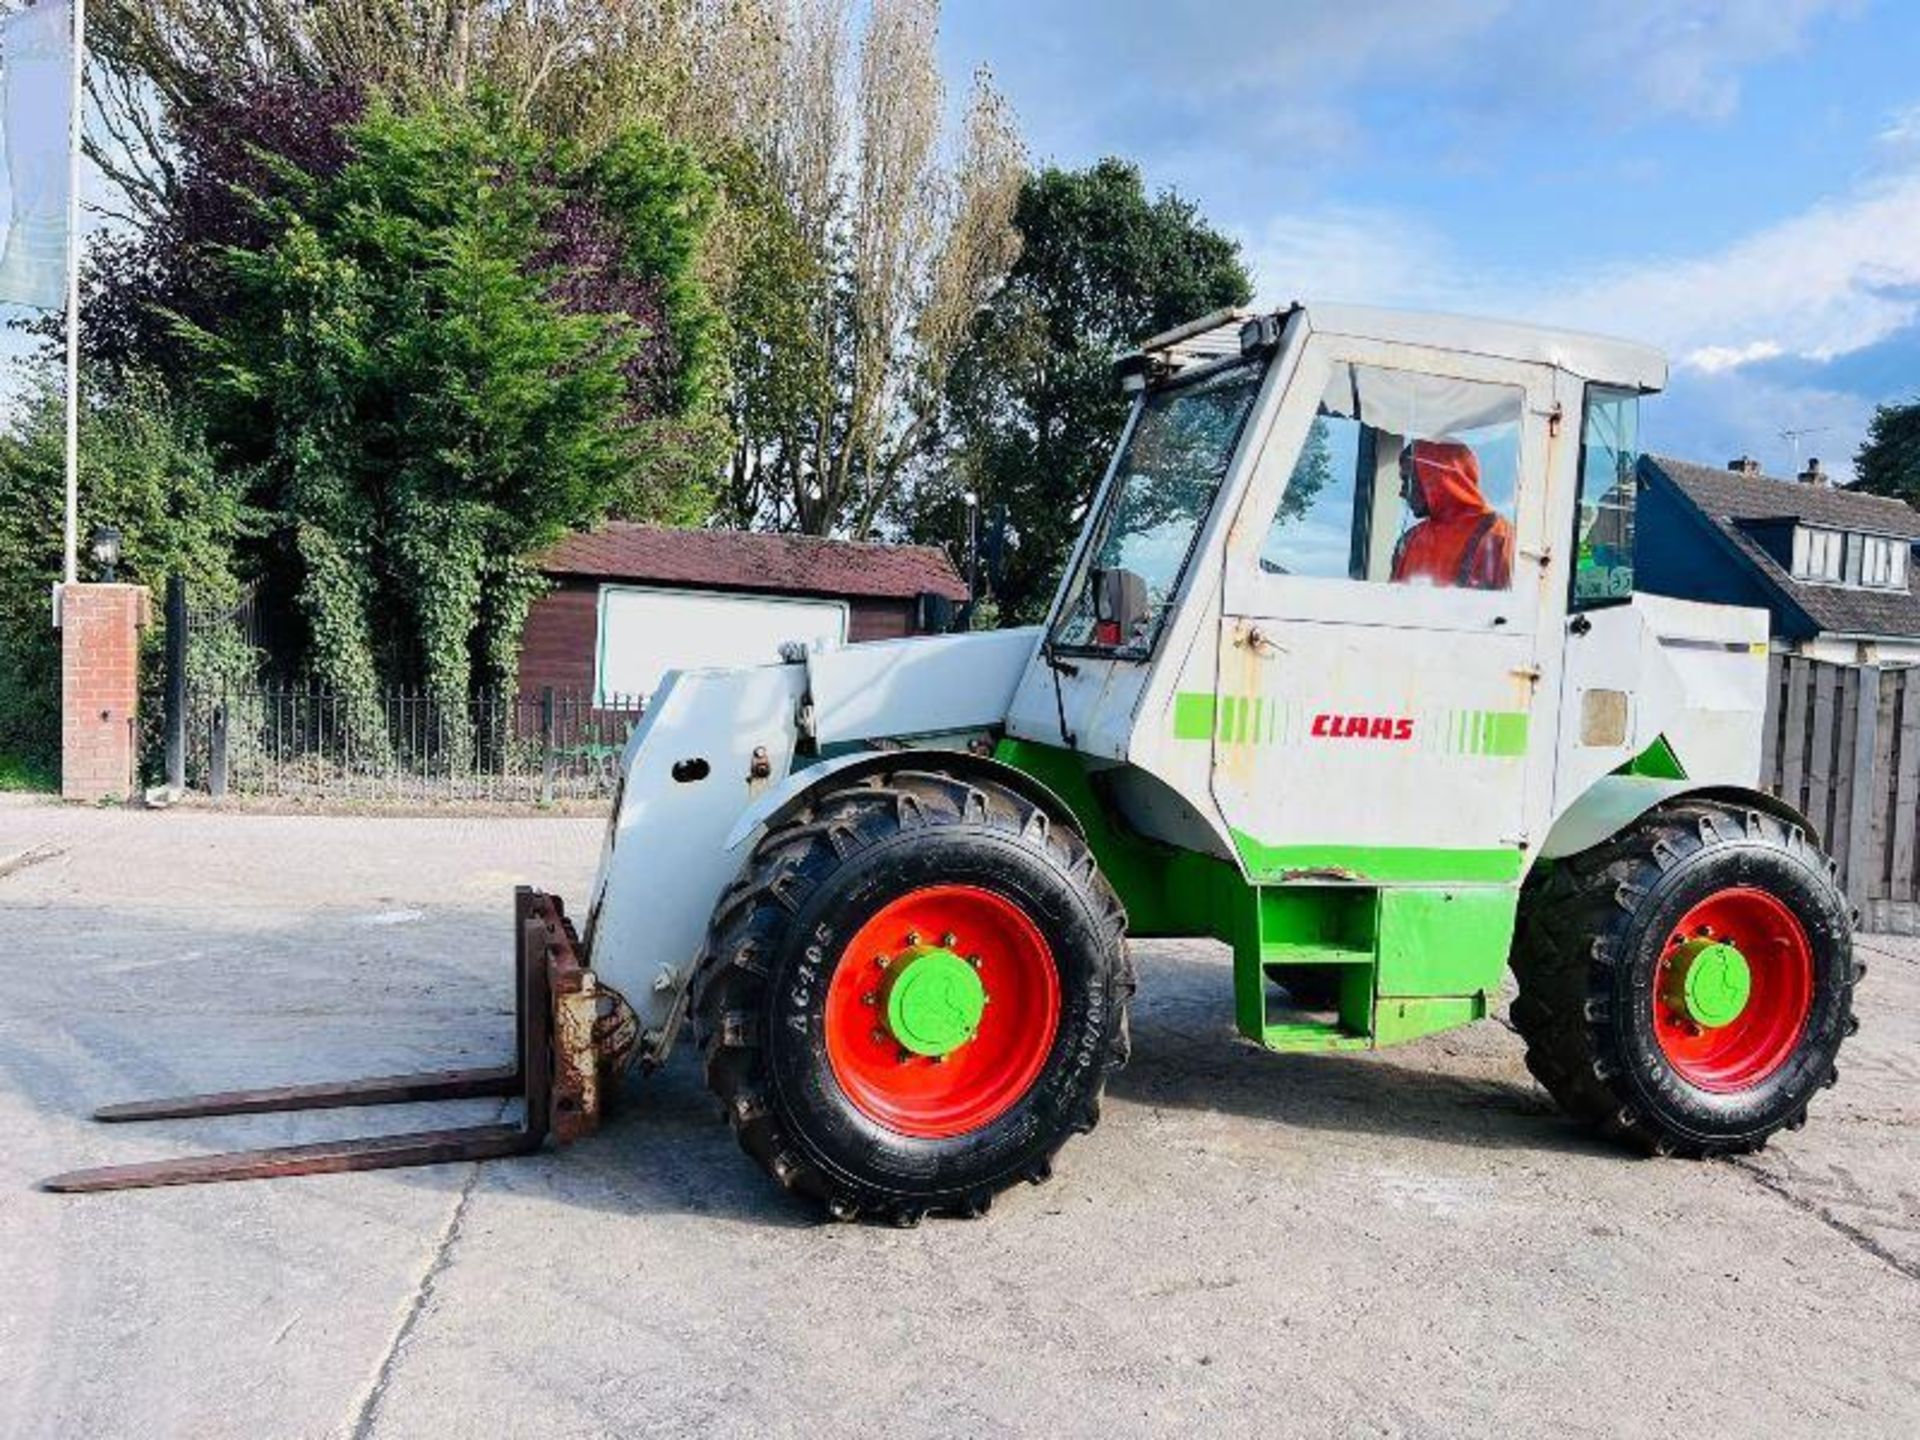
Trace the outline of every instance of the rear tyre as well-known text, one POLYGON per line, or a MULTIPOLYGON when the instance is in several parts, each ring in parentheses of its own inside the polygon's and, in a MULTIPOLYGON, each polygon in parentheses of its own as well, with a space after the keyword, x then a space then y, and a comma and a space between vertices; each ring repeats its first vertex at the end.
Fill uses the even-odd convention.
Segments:
POLYGON ((1519 991, 1511 1012, 1532 1072, 1568 1113, 1646 1152, 1697 1157, 1755 1151, 1781 1126, 1798 1128, 1814 1095, 1837 1080, 1836 1054, 1854 1028, 1851 911, 1830 863, 1800 829, 1758 810, 1706 800, 1683 800, 1660 808, 1600 847, 1559 862, 1527 883, 1513 956, 1519 991))
POLYGON ((828 790, 767 833, 716 911, 694 987, 693 1010, 709 1086, 722 1101, 741 1146, 786 1188, 821 1201, 837 1219, 869 1214, 911 1224, 930 1211, 977 1216, 1002 1188, 1045 1178, 1062 1143, 1096 1124, 1107 1070, 1125 1062, 1131 976, 1121 907, 1079 836, 1014 791, 986 781, 904 769, 828 790))

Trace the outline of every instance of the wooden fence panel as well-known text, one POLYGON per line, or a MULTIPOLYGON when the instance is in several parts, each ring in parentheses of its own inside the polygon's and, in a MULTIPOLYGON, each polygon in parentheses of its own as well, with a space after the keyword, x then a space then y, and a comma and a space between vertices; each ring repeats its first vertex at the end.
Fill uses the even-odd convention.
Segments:
POLYGON ((1903 929, 1920 928, 1920 667, 1848 666, 1788 656, 1770 658, 1760 783, 1805 813, 1838 866, 1850 900, 1875 923, 1903 929))
POLYGON ((1849 858, 1852 854, 1854 762, 1855 745, 1859 736, 1859 717, 1863 672, 1859 667, 1847 667, 1837 675, 1839 694, 1833 765, 1833 799, 1830 817, 1823 829, 1829 852, 1840 862, 1842 884, 1852 884, 1848 872, 1849 858))
POLYGON ((1783 725, 1783 755, 1778 793, 1791 804, 1804 812, 1806 808, 1806 756, 1811 740, 1809 722, 1809 693, 1813 676, 1813 663, 1790 655, 1783 661, 1786 692, 1783 725))
POLYGON ((1762 787, 1777 793, 1781 785, 1782 769, 1781 750, 1782 744, 1784 700, 1786 681, 1784 656, 1772 652, 1769 657, 1760 779, 1762 787))
POLYGON ((1805 772, 1806 793, 1802 808, 1824 837, 1831 837, 1833 825, 1834 785, 1836 778, 1832 765, 1836 728, 1836 682, 1841 676, 1837 670, 1817 665, 1811 668, 1808 685, 1811 690, 1811 736, 1805 772))
POLYGON ((1888 898, 1896 902, 1912 902, 1915 898, 1915 834, 1916 806, 1920 804, 1920 702, 1920 691, 1910 683, 1902 685, 1896 751, 1889 767, 1893 794, 1892 845, 1888 898))

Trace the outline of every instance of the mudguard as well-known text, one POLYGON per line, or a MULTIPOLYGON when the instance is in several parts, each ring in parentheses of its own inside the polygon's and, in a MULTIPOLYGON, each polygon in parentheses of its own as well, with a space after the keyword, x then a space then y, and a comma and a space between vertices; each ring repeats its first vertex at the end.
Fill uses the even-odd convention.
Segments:
MULTIPOLYGON (((959 749, 916 748, 846 754, 791 772, 781 784, 766 792, 741 815, 724 841, 726 851, 741 852, 763 827, 776 823, 805 801, 806 797, 831 779, 849 783, 866 774, 905 768, 921 768, 964 777, 980 774, 1025 797, 1048 813, 1049 817, 1078 831, 1080 826, 1071 809, 1050 788, 1027 773, 992 758, 959 749)), ((736 864, 744 857, 735 854, 736 864)))
POLYGON ((1554 860, 1585 851, 1619 833, 1655 807, 1676 798, 1695 796, 1749 807, 1774 815, 1802 829, 1817 845, 1822 841, 1817 828, 1796 808, 1775 796, 1746 786, 1704 785, 1685 779, 1665 779, 1633 775, 1609 775, 1595 782, 1555 821, 1540 850, 1539 859, 1554 860))

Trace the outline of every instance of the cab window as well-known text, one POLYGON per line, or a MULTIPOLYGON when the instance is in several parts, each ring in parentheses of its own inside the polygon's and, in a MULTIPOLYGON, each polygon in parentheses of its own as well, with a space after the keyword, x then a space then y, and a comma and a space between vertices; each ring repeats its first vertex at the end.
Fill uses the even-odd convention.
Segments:
POLYGON ((1054 630, 1055 645, 1140 656, 1149 653, 1186 568, 1197 534, 1232 460, 1265 371, 1265 359, 1245 361, 1147 393, 1118 462, 1106 508, 1089 549, 1087 562, 1054 630))
POLYGON ((1269 574, 1375 582, 1413 587, 1507 590, 1512 584, 1515 511, 1524 392, 1513 387, 1344 363, 1336 364, 1261 549, 1260 567, 1269 574))
POLYGON ((1600 386, 1587 387, 1576 513, 1575 562, 1572 597, 1574 609, 1589 609, 1630 599, 1634 589, 1634 538, 1637 491, 1639 394, 1600 386))

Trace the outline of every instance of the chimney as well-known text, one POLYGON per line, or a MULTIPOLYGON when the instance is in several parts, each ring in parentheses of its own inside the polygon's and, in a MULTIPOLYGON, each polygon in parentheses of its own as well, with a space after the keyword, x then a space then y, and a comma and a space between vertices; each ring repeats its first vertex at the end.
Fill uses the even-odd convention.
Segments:
POLYGON ((1831 485, 1831 476, 1822 470, 1819 458, 1810 458, 1806 469, 1799 474, 1798 478, 1801 483, 1820 488, 1825 488, 1831 485))
POLYGON ((1761 475, 1761 466, 1759 461, 1749 456, 1742 456, 1728 462, 1727 469, 1742 476, 1755 477, 1761 475))

